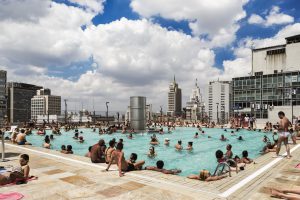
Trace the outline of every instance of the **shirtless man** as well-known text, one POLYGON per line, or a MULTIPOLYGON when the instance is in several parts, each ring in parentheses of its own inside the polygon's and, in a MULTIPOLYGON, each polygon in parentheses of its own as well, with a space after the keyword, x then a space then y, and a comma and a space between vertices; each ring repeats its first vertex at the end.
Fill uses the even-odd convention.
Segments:
POLYGON ((26 141, 26 136, 25 131, 23 128, 20 133, 17 135, 16 140, 17 144, 20 145, 30 145, 32 144, 26 141))
POLYGON ((111 160, 108 165, 106 169, 107 172, 113 162, 117 163, 118 168, 120 177, 124 176, 124 172, 127 172, 139 169, 145 162, 144 161, 136 162, 135 161, 135 157, 137 156, 132 156, 131 154, 131 158, 130 161, 126 161, 124 156, 123 147, 123 143, 118 143, 116 147, 116 150, 112 152, 112 155, 111 160))
MULTIPOLYGON (((114 140, 110 140, 109 142, 109 146, 105 151, 105 159, 107 164, 109 164, 109 163, 111 160, 112 154, 114 150, 115 152, 115 142, 114 140)), ((117 163, 112 163, 115 164, 117 163)))
POLYGON ((177 144, 175 146, 176 150, 182 150, 183 149, 182 145, 182 141, 180 139, 177 144))
POLYGON ((164 166, 164 162, 162 160, 158 160, 156 163, 156 166, 148 166, 144 169, 149 170, 160 172, 166 174, 174 174, 174 175, 182 172, 180 171, 182 170, 174 169, 172 170, 168 170, 163 168, 164 166))
POLYGON ((281 147, 282 142, 284 142, 284 144, 286 147, 287 154, 287 158, 289 158, 291 157, 290 152, 290 150, 288 142, 288 138, 290 134, 289 129, 290 122, 287 117, 286 118, 284 112, 280 111, 279 113, 278 111, 278 117, 280 118, 278 130, 279 132, 279 136, 277 146, 276 155, 272 157, 276 158, 280 155, 279 154, 281 147))
POLYGON ((91 153, 91 161, 94 163, 105 163, 105 148, 106 150, 105 141, 102 139, 100 139, 98 143, 92 146, 91 153))

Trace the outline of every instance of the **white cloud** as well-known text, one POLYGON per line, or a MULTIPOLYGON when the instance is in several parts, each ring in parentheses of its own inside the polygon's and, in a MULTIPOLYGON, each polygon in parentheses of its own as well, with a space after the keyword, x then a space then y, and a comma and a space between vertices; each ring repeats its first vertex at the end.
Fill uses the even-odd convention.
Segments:
POLYGON ((90 11, 98 13, 102 13, 103 11, 103 7, 104 9, 103 2, 104 4, 105 0, 69 0, 69 2, 71 2, 81 6, 89 10, 90 11))
POLYGON ((160 16, 164 18, 178 21, 187 20, 191 29, 193 34, 197 36, 204 36, 205 43, 211 47, 226 46, 235 40, 235 34, 239 27, 238 22, 247 15, 246 14, 242 7, 249 1, 231 0, 221 0, 217 1, 205 0, 191 0, 187 1, 177 0, 166 0, 162 1, 158 0, 131 0, 131 6, 135 12, 139 13, 143 17, 149 18, 153 16, 160 16))
POLYGON ((277 6, 273 6, 268 15, 264 19, 260 16, 256 14, 252 14, 248 20, 248 23, 251 24, 259 24, 268 27, 273 25, 277 25, 293 23, 294 21, 294 17, 291 16, 286 14, 280 13, 280 8, 277 6))

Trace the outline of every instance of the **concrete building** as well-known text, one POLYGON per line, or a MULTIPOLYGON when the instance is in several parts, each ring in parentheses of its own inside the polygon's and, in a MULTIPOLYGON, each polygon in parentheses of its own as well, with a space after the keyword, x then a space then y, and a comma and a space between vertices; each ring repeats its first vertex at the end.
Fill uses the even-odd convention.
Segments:
POLYGON ((214 122, 223 124, 228 122, 229 117, 231 113, 231 101, 232 95, 231 82, 229 81, 221 81, 217 80, 219 81, 213 81, 211 82, 206 86, 205 109, 208 115, 209 119, 209 121, 214 121, 214 122))
POLYGON ((197 79, 196 78, 195 86, 196 87, 192 89, 192 93, 188 102, 186 102, 185 114, 186 118, 187 119, 194 120, 198 120, 204 117, 204 103, 202 100, 202 96, 200 92, 200 89, 197 83, 197 79))
POLYGON ((7 76, 7 72, 3 70, 0 70, 0 125, 3 124, 6 119, 4 119, 8 116, 6 116, 7 110, 7 105, 6 90, 7 76))
POLYGON ((7 112, 8 120, 10 123, 23 122, 28 122, 31 118, 31 99, 37 92, 37 90, 42 89, 42 88, 43 87, 24 83, 11 82, 7 82, 7 88, 6 93, 8 98, 7 105, 7 112))
POLYGON ((34 96, 31 100, 31 119, 36 120, 38 115, 48 115, 46 116, 55 115, 60 115, 61 113, 61 98, 62 97, 58 96, 51 95, 51 91, 48 89, 39 89, 41 90, 37 90, 37 95, 34 96))
POLYGON ((173 116, 178 116, 182 114, 182 95, 180 87, 179 89, 177 82, 176 84, 175 75, 174 78, 173 82, 171 82, 169 86, 168 99, 168 109, 167 114, 173 116))
POLYGON ((294 35, 296 36, 287 37, 285 44, 257 49, 253 49, 252 54, 252 72, 251 76, 233 78, 233 108, 235 113, 241 113, 254 115, 258 119, 258 123, 263 123, 267 121, 276 122, 278 121, 277 112, 281 110, 286 112, 286 116, 290 119, 295 118, 299 116, 300 104, 300 42, 300 35, 294 35))
POLYGON ((253 59, 252 60, 252 77, 256 72, 261 72, 264 74, 275 74, 280 72, 295 71, 300 70, 300 35, 296 35, 289 37, 285 38, 286 40, 286 44, 255 49, 252 50, 253 59))
POLYGON ((131 97, 130 98, 130 122, 131 128, 135 129, 133 130, 141 131, 145 130, 146 126, 146 97, 138 96, 133 96, 131 97))

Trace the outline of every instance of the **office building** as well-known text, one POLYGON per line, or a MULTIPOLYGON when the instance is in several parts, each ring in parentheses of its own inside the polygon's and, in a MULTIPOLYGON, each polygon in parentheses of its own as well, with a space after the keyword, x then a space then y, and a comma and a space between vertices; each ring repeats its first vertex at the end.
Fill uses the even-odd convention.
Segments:
POLYGON ((209 121, 222 124, 227 123, 231 113, 230 106, 231 108, 231 101, 232 95, 231 82, 229 81, 221 81, 217 80, 219 81, 215 81, 209 82, 209 83, 206 87, 206 93, 205 108, 208 115, 209 121))
POLYGON ((286 37, 286 44, 262 48, 252 50, 253 55, 252 72, 252 76, 241 77, 233 78, 233 109, 236 114, 241 113, 253 115, 262 122, 269 121, 274 122, 278 121, 277 111, 284 111, 289 119, 294 119, 299 116, 300 108, 300 58, 300 35, 286 37))
POLYGON ((3 70, 0 70, 0 125, 4 123, 7 117, 6 115, 7 109, 7 105, 6 90, 7 76, 7 72, 3 70))
POLYGON ((31 98, 36 94, 37 90, 42 89, 42 88, 43 87, 24 83, 11 82, 7 82, 7 88, 6 93, 8 98, 7 105, 7 111, 8 121, 11 123, 28 122, 31 118, 31 98))
POLYGON ((61 113, 61 97, 52 95, 50 89, 39 89, 41 90, 37 90, 37 95, 34 96, 31 100, 31 119, 36 120, 38 115, 48 115, 46 116, 55 115, 60 115, 61 113))
POLYGON ((195 86, 192 90, 192 93, 188 102, 186 102, 185 114, 186 118, 185 116, 186 119, 194 120, 198 120, 203 118, 204 116, 204 103, 202 100, 202 96, 200 92, 200 89, 197 83, 197 79, 196 78, 195 86))
POLYGON ((177 82, 176 84, 175 75, 174 78, 173 82, 171 82, 169 86, 168 99, 168 112, 167 110, 168 115, 175 116, 180 116, 182 113, 182 95, 180 87, 179 89, 177 82))

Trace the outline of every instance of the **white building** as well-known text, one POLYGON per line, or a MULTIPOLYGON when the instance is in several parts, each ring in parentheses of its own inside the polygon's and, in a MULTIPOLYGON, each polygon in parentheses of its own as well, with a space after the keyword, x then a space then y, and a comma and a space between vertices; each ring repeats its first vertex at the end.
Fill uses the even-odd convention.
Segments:
POLYGON ((179 89, 177 82, 176 84, 175 75, 174 78, 173 82, 171 82, 169 86, 168 99, 168 109, 167 113, 172 116, 181 115, 182 109, 182 95, 180 87, 179 89))
POLYGON ((217 123, 227 123, 228 119, 230 115, 231 93, 231 82, 227 81, 212 81, 206 86, 205 93, 206 91, 205 100, 205 109, 208 114, 209 119, 211 122, 213 121, 217 123))
POLYGON ((256 72, 261 72, 264 74, 275 74, 281 72, 294 71, 298 71, 300 68, 300 35, 296 35, 289 37, 285 38, 286 40, 286 44, 255 49, 252 50, 253 57, 252 70, 252 75, 255 75, 256 72))
POLYGON ((192 89, 192 93, 189 100, 186 104, 186 119, 194 120, 198 120, 202 117, 203 119, 204 115, 204 103, 202 100, 202 96, 200 92, 200 89, 197 83, 197 79, 196 78, 195 86, 196 87, 192 89))
POLYGON ((37 95, 34 96, 31 100, 31 119, 36 120, 38 115, 60 115, 61 113, 61 98, 62 97, 58 96, 51 95, 51 91, 48 89, 40 89, 42 90, 37 90, 37 95))

